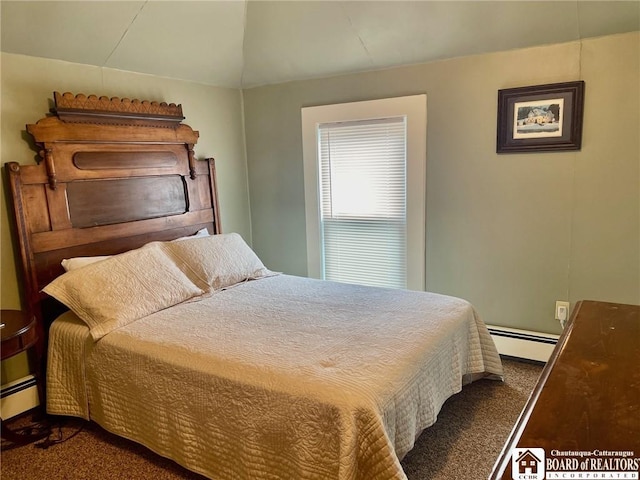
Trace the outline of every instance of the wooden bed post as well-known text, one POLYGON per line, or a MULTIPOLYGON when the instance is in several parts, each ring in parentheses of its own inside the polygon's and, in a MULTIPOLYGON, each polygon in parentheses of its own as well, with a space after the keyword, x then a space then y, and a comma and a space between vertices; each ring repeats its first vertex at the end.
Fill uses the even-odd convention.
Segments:
POLYGON ((216 174, 215 159, 213 158, 204 159, 208 162, 209 172, 210 186, 210 193, 212 200, 212 205, 214 212, 214 218, 215 232, 211 232, 214 234, 218 234, 222 233, 218 195, 217 180, 216 174))
MULTIPOLYGON (((22 293, 24 306, 28 308, 34 305, 39 295, 36 287, 37 283, 33 254, 29 241, 28 229, 26 220, 27 216, 24 205, 20 173, 21 173, 21 166, 16 162, 7 162, 6 167, 10 190, 13 200, 13 214, 17 229, 19 252, 20 250, 21 267, 18 272, 22 277, 25 287, 22 293)), ((29 311, 29 313, 41 317, 41 313, 36 311, 29 311)))

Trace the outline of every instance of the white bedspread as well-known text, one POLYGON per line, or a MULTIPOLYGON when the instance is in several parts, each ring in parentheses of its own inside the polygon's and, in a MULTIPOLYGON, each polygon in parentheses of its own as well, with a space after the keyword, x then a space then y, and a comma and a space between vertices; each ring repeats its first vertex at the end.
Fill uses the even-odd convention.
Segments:
POLYGON ((144 318, 110 333, 94 344, 80 320, 70 313, 54 322, 49 338, 48 412, 90 418, 112 432, 137 441, 195 471, 216 479, 340 479, 385 480, 406 478, 399 461, 413 446, 419 432, 435 422, 443 402, 468 382, 487 374, 499 379, 502 374, 501 362, 488 332, 468 301, 434 294, 360 287, 282 275, 245 283, 200 301, 181 304, 144 318))

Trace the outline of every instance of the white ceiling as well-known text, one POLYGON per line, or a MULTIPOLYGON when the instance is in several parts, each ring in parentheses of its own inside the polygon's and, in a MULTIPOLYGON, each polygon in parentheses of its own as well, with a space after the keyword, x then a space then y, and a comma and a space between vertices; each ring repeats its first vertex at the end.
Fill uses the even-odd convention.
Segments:
POLYGON ((15 1, 1 0, 1 51, 157 75, 228 87, 246 87, 431 61, 440 59, 576 40, 583 38, 640 30, 640 0, 614 1, 545 1, 541 0, 477 1, 214 1, 151 0, 143 1, 15 1))

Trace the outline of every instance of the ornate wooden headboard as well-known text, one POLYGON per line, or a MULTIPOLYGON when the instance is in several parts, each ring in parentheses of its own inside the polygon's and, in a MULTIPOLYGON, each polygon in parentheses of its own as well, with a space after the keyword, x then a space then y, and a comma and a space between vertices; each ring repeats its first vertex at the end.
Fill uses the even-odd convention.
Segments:
POLYGON ((117 254, 156 240, 163 241, 191 234, 206 226, 211 234, 221 233, 214 160, 197 161, 193 149, 199 134, 183 123, 182 105, 54 92, 54 114, 26 127, 40 149, 38 165, 21 165, 13 161, 6 165, 15 216, 17 240, 19 245, 25 307, 45 325, 52 315, 54 302, 40 291, 44 286, 62 273, 61 260, 70 257, 117 254))

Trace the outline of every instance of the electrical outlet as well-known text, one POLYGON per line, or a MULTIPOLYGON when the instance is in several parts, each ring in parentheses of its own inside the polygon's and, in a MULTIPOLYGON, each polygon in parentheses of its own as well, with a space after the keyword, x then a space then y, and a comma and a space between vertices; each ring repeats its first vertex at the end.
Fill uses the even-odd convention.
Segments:
POLYGON ((556 301, 555 308, 555 319, 559 321, 563 324, 568 320, 570 307, 570 302, 562 301, 556 301))

